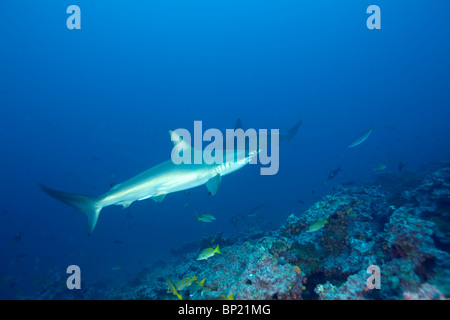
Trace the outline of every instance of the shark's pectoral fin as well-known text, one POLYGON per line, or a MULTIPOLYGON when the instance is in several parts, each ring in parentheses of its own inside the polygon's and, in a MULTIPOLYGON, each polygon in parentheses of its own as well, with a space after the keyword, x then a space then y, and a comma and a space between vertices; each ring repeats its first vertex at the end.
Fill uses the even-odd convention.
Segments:
POLYGON ((163 201, 166 195, 167 194, 163 194, 156 196, 152 197, 152 198, 155 202, 159 202, 158 203, 163 201))
POLYGON ((221 176, 220 174, 216 174, 216 175, 208 180, 205 185, 211 195, 212 193, 213 197, 218 191, 220 187, 221 181, 221 176))

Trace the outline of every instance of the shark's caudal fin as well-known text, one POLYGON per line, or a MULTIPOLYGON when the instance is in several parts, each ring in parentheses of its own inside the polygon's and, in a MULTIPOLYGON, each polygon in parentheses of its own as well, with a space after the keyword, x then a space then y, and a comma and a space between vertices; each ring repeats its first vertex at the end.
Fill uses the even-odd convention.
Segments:
POLYGON ((54 198, 69 205, 83 213, 87 216, 88 220, 88 231, 89 235, 92 233, 96 225, 102 206, 99 206, 97 198, 82 195, 74 194, 67 193, 51 189, 43 185, 39 184, 43 191, 54 198))

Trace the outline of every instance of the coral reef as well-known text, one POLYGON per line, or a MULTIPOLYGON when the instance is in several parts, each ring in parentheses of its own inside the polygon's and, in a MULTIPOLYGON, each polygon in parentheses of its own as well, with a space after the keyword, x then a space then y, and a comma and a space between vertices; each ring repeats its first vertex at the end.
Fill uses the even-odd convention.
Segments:
MULTIPOLYGON (((205 279, 204 285, 192 285, 180 290, 183 300, 222 299, 231 295, 238 300, 271 299, 338 299, 342 300, 373 299, 446 299, 450 294, 450 236, 450 168, 441 168, 422 179, 405 174, 405 181, 394 183, 398 188, 393 187, 394 177, 385 177, 381 180, 390 187, 386 189, 382 184, 373 184, 364 186, 340 187, 335 194, 325 196, 301 214, 291 214, 279 229, 256 231, 232 238, 226 238, 221 234, 188 244, 177 250, 173 250, 174 260, 160 262, 146 268, 124 286, 97 292, 104 299, 179 299, 166 289, 165 276, 170 277, 174 282, 195 275, 199 281, 205 279), (206 260, 197 260, 198 253, 205 247, 215 247, 218 243, 222 252, 206 260), (380 287, 369 288, 367 281, 371 275, 368 266, 378 266, 380 287)), ((63 298, 64 294, 59 288, 49 287, 40 294, 42 298, 63 298)), ((96 294, 88 290, 84 297, 66 297, 71 298, 92 298, 96 294)))
POLYGON ((423 283, 414 291, 410 292, 408 291, 403 293, 403 297, 407 300, 442 300, 446 299, 445 295, 444 295, 434 286, 427 283, 423 283))
POLYGON ((266 299, 301 299, 301 295, 303 283, 303 277, 288 264, 279 263, 278 259, 268 251, 274 240, 270 237, 263 237, 259 241, 239 243, 221 249, 223 253, 214 256, 207 260, 196 261, 196 254, 190 253, 185 257, 189 261, 182 263, 175 263, 175 268, 168 274, 163 270, 154 269, 138 276, 137 285, 125 287, 120 290, 120 294, 114 297, 122 299, 136 298, 143 299, 174 299, 168 292, 164 282, 164 273, 172 279, 181 279, 195 274, 198 279, 206 279, 204 286, 192 292, 189 287, 180 293, 184 299, 213 299, 233 294, 235 299, 245 300, 266 299))

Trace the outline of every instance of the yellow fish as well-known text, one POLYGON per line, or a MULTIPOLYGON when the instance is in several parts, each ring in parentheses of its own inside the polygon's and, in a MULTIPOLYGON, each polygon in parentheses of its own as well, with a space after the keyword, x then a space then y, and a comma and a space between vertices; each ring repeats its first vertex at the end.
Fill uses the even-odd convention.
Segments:
POLYGON ((195 282, 200 286, 203 287, 205 282, 205 278, 203 278, 203 280, 199 282, 200 281, 195 282))
POLYGON ((167 275, 166 279, 166 283, 168 286, 168 290, 172 292, 175 295, 181 300, 182 300, 182 296, 177 292, 177 290, 169 277, 167 275))
MULTIPOLYGON (((198 280, 194 282, 193 282, 191 286, 189 286, 189 292, 191 297, 195 295, 199 290, 203 290, 204 288, 205 278, 203 278, 203 280, 199 282, 198 280)), ((203 291, 202 294, 203 296, 203 291)))
POLYGON ((211 248, 207 248, 201 251, 197 259, 198 260, 206 260, 211 257, 214 256, 215 253, 217 253, 221 254, 221 252, 218 244, 215 249, 211 248))
POLYGON ((197 221, 200 221, 208 223, 213 221, 217 219, 212 215, 208 214, 203 214, 200 216, 197 215, 197 221))
POLYGON ((324 225, 328 223, 327 219, 322 221, 319 221, 312 224, 311 224, 306 232, 313 232, 318 230, 324 227, 324 225))
POLYGON ((386 169, 387 167, 387 166, 383 164, 379 164, 376 168, 373 169, 373 171, 381 171, 386 169))
POLYGON ((41 276, 40 276, 33 278, 33 280, 32 281, 36 283, 44 281, 44 278, 41 276))
POLYGON ((218 297, 214 298, 214 300, 234 300, 234 295, 233 293, 228 296, 222 295, 218 297))
POLYGON ((119 271, 124 269, 124 266, 118 265, 119 266, 115 266, 110 269, 113 271, 119 271))
MULTIPOLYGON (((194 276, 190 278, 188 277, 181 280, 175 283, 174 284, 175 287, 177 291, 183 290, 185 288, 189 286, 195 281, 197 280, 197 278, 194 274, 194 276)), ((169 289, 168 292, 170 292, 169 289)))

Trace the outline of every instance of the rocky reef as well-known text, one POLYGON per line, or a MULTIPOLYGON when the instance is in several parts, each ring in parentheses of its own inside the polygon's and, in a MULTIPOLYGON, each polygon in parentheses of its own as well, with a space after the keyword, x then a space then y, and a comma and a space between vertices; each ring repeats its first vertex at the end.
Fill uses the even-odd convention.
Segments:
MULTIPOLYGON (((381 178, 385 183, 374 183, 363 186, 339 187, 334 194, 325 196, 304 212, 290 215, 283 225, 276 229, 262 232, 256 230, 253 235, 248 233, 240 237, 224 238, 221 234, 185 248, 171 261, 160 262, 146 268, 124 286, 97 292, 102 299, 179 299, 167 289, 166 276, 174 282, 195 275, 198 281, 178 291, 184 299, 202 300, 231 298, 242 300, 267 299, 390 299, 446 299, 450 294, 450 167, 440 169, 420 179, 386 176, 381 178), (206 247, 214 247, 220 245, 220 252, 206 260, 197 260, 198 253, 206 247), (368 280, 372 273, 369 266, 376 266, 379 271, 379 287, 370 288, 368 280), (198 284, 204 278, 204 285, 198 284)), ((57 291, 49 287, 41 298, 61 297, 57 291)), ((95 293, 87 296, 74 298, 92 298, 95 293)))

